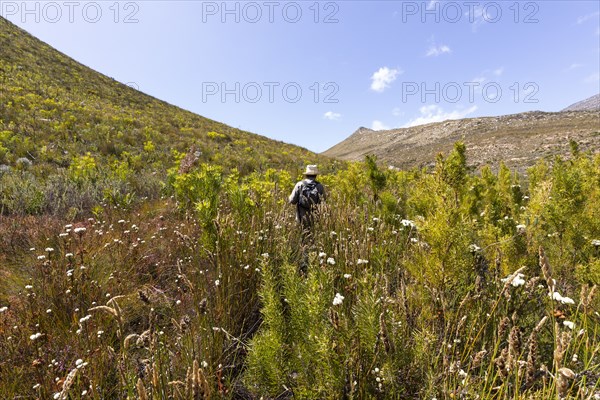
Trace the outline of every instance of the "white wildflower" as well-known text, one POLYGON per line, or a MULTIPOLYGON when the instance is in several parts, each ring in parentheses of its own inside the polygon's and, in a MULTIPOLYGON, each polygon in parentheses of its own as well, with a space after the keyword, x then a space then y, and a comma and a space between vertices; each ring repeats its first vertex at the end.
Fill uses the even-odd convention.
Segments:
POLYGON ((565 320, 564 322, 563 320, 563 325, 567 327, 572 330, 574 329, 575 324, 573 322, 565 320))
POLYGON ((331 265, 335 265, 335 261, 333 257, 329 257, 327 260, 327 264, 331 265))
POLYGON ((74 229, 74 233, 84 233, 86 230, 86 228, 84 227, 78 227, 74 229))
POLYGON ((358 259, 357 261, 357 265, 368 264, 368 260, 364 259, 358 259))
POLYGON ((46 247, 48 248, 45 248, 45 251, 49 253, 54 252, 54 248, 50 247, 46 247))
POLYGON ((6 306, 2 306, 4 307, 0 307, 0 313, 3 313, 7 311, 8 309, 8 307, 6 306))
POLYGON ((351 274, 345 274, 342 276, 346 279, 350 279, 351 278, 351 274))
POLYGON ((559 293, 558 292, 554 292, 552 296, 553 299, 563 304, 575 304, 574 300, 568 297, 564 297, 559 293))
POLYGON ((43 260, 47 257, 45 255, 41 255, 36 258, 39 260, 43 260))
POLYGON ((595 239, 591 241, 591 243, 593 246, 600 247, 600 239, 595 239))
POLYGON ((220 280, 218 279, 216 280, 215 281, 215 286, 219 286, 220 284, 220 280))
POLYGON ((38 333, 33 334, 30 336, 30 340, 34 341, 38 339, 43 336, 43 334, 38 332, 38 333))
POLYGON ((319 258, 324 258, 326 257, 326 253, 325 252, 321 252, 318 254, 319 258))
POLYGON ((89 314, 79 319, 79 323, 82 324, 89 320, 91 317, 91 315, 89 314))
MULTIPOLYGON (((511 284, 512 286, 516 287, 524 285, 527 282, 523 279, 524 277, 525 276, 521 273, 519 273, 512 279, 511 284)), ((512 275, 508 277, 500 280, 503 282, 507 282, 510 278, 511 280, 512 275)))
POLYGON ((410 220, 404 219, 402 221, 401 219, 401 224, 406 227, 414 228, 415 226, 415 222, 410 220))
POLYGON ((336 294, 333 301, 333 305, 341 305, 343 303, 344 297, 340 293, 336 293, 336 294))

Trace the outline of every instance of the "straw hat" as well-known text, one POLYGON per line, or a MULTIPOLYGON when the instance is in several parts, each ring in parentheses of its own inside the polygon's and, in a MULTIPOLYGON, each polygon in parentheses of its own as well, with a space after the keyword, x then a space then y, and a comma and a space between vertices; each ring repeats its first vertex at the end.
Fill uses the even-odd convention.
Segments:
POLYGON ((308 176, 314 175, 318 175, 319 173, 317 165, 307 165, 305 170, 304 175, 310 175, 308 176))

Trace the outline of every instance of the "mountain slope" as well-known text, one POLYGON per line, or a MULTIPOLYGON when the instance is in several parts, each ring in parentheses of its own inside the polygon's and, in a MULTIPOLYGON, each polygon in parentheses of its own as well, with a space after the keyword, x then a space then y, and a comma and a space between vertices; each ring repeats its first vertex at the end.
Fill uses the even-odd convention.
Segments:
POLYGON ((377 155, 379 159, 398 167, 405 168, 433 164, 437 153, 451 150, 453 143, 459 140, 465 140, 469 164, 476 167, 486 164, 498 165, 503 160, 508 166, 522 170, 534 163, 536 159, 557 154, 569 154, 569 139, 577 141, 582 151, 591 150, 597 152, 600 147, 600 112, 589 111, 550 113, 537 111, 496 117, 471 118, 434 123, 413 127, 379 131, 361 128, 349 137, 323 153, 328 156, 349 160, 360 160, 367 154, 377 155))
POLYGON ((579 102, 573 104, 569 106, 561 111, 587 111, 600 110, 600 94, 597 94, 579 102))
POLYGON ((101 164, 135 160, 144 168, 150 162, 155 170, 166 170, 174 160, 173 151, 186 152, 193 146, 202 153, 200 161, 212 162, 248 172, 258 168, 289 165, 301 165, 305 159, 313 159, 315 155, 304 149, 245 132, 194 114, 137 91, 97 72, 75 61, 32 36, 0 16, 0 164, 15 168, 18 158, 26 158, 34 164, 44 164, 50 167, 68 167, 76 156, 89 152, 101 164))

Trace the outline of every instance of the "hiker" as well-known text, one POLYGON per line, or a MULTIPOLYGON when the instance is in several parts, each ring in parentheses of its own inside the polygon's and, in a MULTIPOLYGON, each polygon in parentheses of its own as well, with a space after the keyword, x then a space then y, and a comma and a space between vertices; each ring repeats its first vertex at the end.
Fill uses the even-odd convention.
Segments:
POLYGON ((319 173, 317 165, 307 165, 304 174, 305 178, 297 183, 289 197, 289 203, 295 205, 296 205, 296 218, 304 230, 309 230, 313 222, 313 216, 312 214, 317 204, 319 204, 325 197, 324 186, 315 179, 319 173))

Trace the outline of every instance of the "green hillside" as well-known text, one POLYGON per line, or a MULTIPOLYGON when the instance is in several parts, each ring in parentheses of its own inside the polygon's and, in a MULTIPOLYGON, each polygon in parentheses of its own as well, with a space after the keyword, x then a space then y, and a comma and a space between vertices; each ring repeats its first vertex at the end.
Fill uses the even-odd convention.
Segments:
POLYGON ((19 176, 20 183, 6 181, 0 201, 0 209, 3 213, 18 212, 40 212, 63 213, 73 206, 72 212, 81 212, 95 200, 102 200, 104 188, 121 196, 131 193, 139 197, 156 196, 169 168, 184 154, 191 151, 200 155, 197 163, 210 162, 228 169, 235 166, 242 175, 271 168, 284 168, 296 172, 308 160, 316 161, 317 157, 307 150, 236 129, 189 112, 144 94, 88 68, 50 47, 4 19, 0 17, 0 171, 28 169, 28 176, 19 176), (23 194, 13 193, 9 187, 33 190, 45 185, 50 180, 54 192, 68 192, 81 198, 58 204, 52 199, 23 199, 23 194), (95 178, 94 187, 72 189, 69 183, 69 168, 72 178, 87 176, 95 178))

